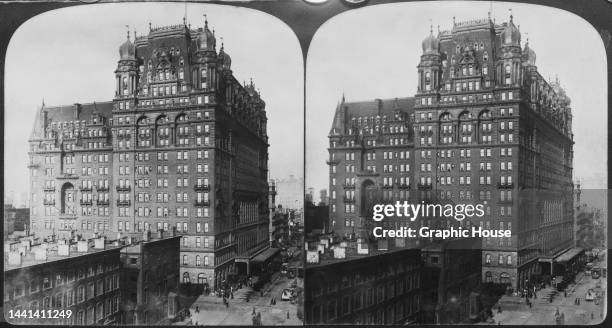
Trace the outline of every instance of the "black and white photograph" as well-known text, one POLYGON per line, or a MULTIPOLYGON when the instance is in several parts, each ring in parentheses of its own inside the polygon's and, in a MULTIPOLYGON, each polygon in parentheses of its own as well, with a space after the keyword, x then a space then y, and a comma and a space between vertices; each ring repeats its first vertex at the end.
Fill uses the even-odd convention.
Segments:
POLYGON ((609 326, 607 282, 610 127, 612 36, 612 0, 466 0, 18 0, 0 2, 0 97, 3 130, 2 187, 4 259, 0 324, 15 326, 389 326, 394 325, 609 326))
POLYGON ((302 186, 285 182, 303 174, 303 61, 298 41, 291 29, 271 15, 245 8, 187 3, 118 3, 74 7, 45 12, 25 22, 13 35, 6 54, 4 197, 4 314, 8 323, 53 325, 301 325, 303 278, 299 250, 303 248, 302 231, 302 186))
POLYGON ((576 325, 601 323, 605 317, 606 270, 607 214, 607 105, 606 55, 601 36, 587 21, 570 12, 537 5, 497 2, 443 1, 387 4, 355 9, 331 18, 316 31, 309 48, 306 72, 306 162, 305 185, 321 198, 306 202, 306 272, 305 319, 307 324, 411 324, 576 325), (444 207, 444 214, 434 211, 444 207))

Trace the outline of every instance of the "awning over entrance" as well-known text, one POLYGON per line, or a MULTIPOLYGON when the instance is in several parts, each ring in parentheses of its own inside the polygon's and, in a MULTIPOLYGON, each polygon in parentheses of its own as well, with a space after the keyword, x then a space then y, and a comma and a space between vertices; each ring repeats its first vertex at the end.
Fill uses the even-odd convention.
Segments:
POLYGON ((266 261, 278 253, 281 250, 278 248, 268 248, 268 249, 255 256, 252 260, 252 262, 257 262, 262 263, 266 261))
POLYGON ((584 252, 584 249, 580 248, 572 248, 560 255, 554 260, 559 263, 567 262, 584 252))

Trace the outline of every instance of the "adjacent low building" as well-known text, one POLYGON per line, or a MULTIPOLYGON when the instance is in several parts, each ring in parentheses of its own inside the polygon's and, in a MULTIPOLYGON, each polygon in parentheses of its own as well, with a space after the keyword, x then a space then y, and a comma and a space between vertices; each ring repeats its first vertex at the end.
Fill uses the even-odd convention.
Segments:
POLYGON ((122 274, 123 296, 122 310, 125 314, 123 323, 131 325, 154 324, 167 324, 175 317, 179 306, 177 296, 180 266, 179 258, 181 237, 176 235, 174 231, 168 236, 164 236, 164 232, 159 232, 153 237, 149 231, 141 235, 129 236, 130 243, 121 250, 121 259, 123 266, 122 274))
POLYGON ((32 244, 31 239, 5 244, 4 269, 4 294, 5 318, 10 324, 31 324, 84 325, 121 323, 120 309, 122 288, 120 284, 121 263, 120 258, 120 245, 106 243, 104 237, 95 239, 82 240, 74 242, 64 241, 49 243, 32 244), (14 312, 24 310, 31 310, 34 318, 10 318, 10 310, 14 312), (58 318, 44 318, 40 311, 36 317, 37 310, 65 310, 58 313, 58 318), (67 311, 71 311, 69 316, 67 311))
POLYGON ((482 242, 480 238, 462 238, 433 243, 422 248, 423 271, 422 290, 422 313, 420 323, 429 324, 450 324, 465 323, 477 317, 480 310, 479 298, 474 296, 480 284, 481 278, 481 251, 480 247, 482 242))
POLYGON ((336 242, 333 237, 326 237, 308 245, 306 273, 305 308, 306 322, 310 324, 324 323, 329 324, 401 324, 418 322, 421 305, 420 294, 422 265, 420 249, 389 249, 386 241, 380 241, 377 246, 360 241, 354 242, 336 242))
POLYGON ((6 241, 4 247, 4 270, 5 278, 4 293, 5 317, 8 322, 15 324, 99 325, 122 324, 167 324, 174 318, 178 308, 177 295, 180 267, 179 259, 181 238, 174 233, 166 237, 160 232, 153 238, 149 230, 142 235, 119 236, 118 240, 108 241, 105 236, 85 240, 72 239, 39 243, 37 238, 26 236, 20 240, 6 241), (10 318, 11 311, 31 310, 33 317, 10 318), (58 310, 58 318, 50 318, 40 312, 36 316, 37 311, 58 310))

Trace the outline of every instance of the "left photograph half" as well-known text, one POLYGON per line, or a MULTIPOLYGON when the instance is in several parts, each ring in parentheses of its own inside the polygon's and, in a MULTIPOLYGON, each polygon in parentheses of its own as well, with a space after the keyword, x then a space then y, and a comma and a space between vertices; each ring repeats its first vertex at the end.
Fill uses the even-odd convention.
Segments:
POLYGON ((24 22, 11 37, 5 60, 4 149, 4 320, 15 325, 303 325, 303 184, 292 178, 303 174, 303 56, 297 39, 292 30, 277 18, 255 10, 228 6, 175 3, 90 4, 48 11, 24 22))

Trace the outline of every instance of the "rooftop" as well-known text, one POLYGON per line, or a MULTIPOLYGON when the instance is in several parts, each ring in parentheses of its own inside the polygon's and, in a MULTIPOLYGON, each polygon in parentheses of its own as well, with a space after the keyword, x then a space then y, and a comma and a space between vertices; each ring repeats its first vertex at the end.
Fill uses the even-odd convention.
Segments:
POLYGON ((73 259, 112 250, 118 250, 124 248, 127 252, 139 250, 131 247, 173 238, 181 238, 171 234, 167 235, 151 234, 147 241, 142 233, 132 233, 114 240, 109 240, 103 237, 77 241, 71 240, 62 240, 51 242, 36 242, 39 240, 32 236, 28 236, 12 241, 5 241, 4 248, 4 271, 46 264, 67 259, 73 259), (18 256, 21 258, 19 262, 18 256))
POLYGON ((74 259, 119 249, 122 247, 117 243, 105 243, 103 248, 96 248, 94 238, 83 242, 87 243, 87 247, 79 247, 78 242, 74 243, 62 244, 61 241, 49 243, 45 242, 26 246, 27 243, 14 243, 12 249, 8 249, 5 242, 4 259, 4 272, 16 269, 49 264, 58 261, 69 259, 74 259), (20 262, 17 258, 16 262, 12 261, 13 257, 21 257, 20 262), (59 248, 67 247, 67 251, 61 255, 63 251, 59 248))

